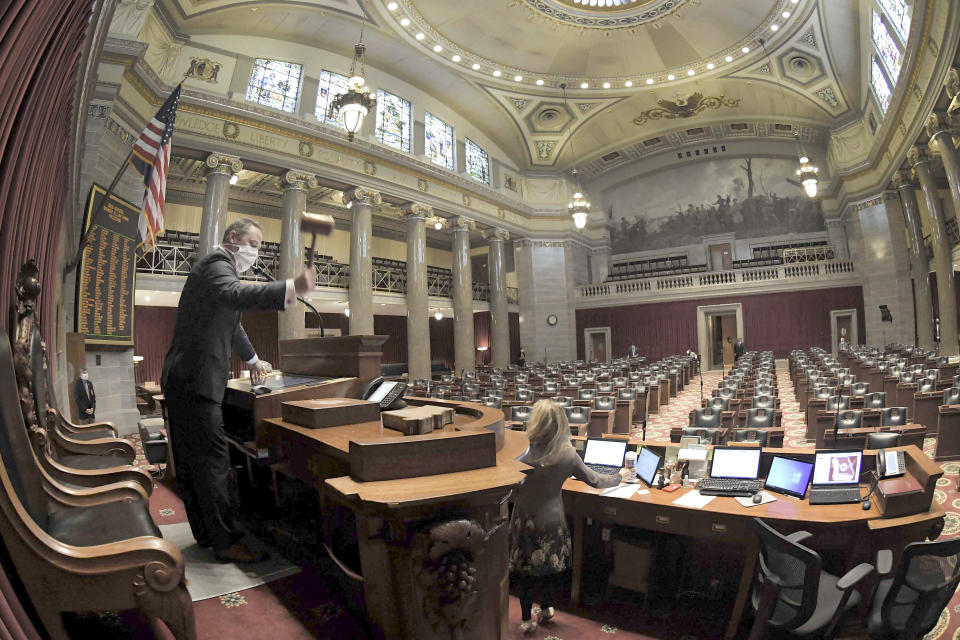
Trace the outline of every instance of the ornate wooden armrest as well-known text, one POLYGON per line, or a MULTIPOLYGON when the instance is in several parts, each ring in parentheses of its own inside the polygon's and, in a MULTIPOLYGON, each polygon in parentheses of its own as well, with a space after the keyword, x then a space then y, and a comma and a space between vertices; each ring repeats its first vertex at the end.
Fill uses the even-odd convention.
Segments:
POLYGON ((45 492, 56 502, 67 507, 87 507, 127 499, 145 502, 149 502, 149 495, 139 483, 131 481, 126 481, 93 487, 67 487, 57 482, 44 473, 44 479, 43 484, 45 492))
POLYGON ((94 488, 116 483, 130 481, 139 484, 149 496, 152 492, 153 483, 149 473, 135 466, 121 466, 102 469, 90 470, 77 469, 65 466, 47 456, 47 470, 54 481, 66 482, 88 488, 94 488))
POLYGON ((56 429, 52 429, 52 438, 55 444, 68 452, 80 455, 114 455, 122 457, 128 464, 132 464, 136 458, 136 451, 133 444, 128 440, 109 437, 83 441, 74 439, 56 429))
POLYGON ((72 422, 64 416, 62 412, 57 412, 60 424, 65 430, 78 433, 82 433, 100 429, 112 431, 112 437, 118 437, 119 433, 117 427, 111 422, 104 421, 81 425, 72 422))

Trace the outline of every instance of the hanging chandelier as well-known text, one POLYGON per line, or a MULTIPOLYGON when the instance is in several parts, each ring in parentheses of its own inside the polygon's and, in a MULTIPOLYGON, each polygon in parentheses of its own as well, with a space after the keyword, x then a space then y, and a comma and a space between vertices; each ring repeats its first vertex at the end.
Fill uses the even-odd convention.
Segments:
POLYGON ((347 93, 338 94, 331 102, 330 112, 339 114, 343 125, 348 134, 348 140, 353 142, 355 134, 359 132, 362 126, 364 118, 376 103, 376 97, 371 96, 372 90, 365 84, 365 46, 362 41, 363 35, 363 26, 362 24, 359 42, 355 45, 354 56, 351 66, 347 93))
MULTIPOLYGON (((575 165, 572 171, 576 186, 572 201, 568 205, 568 211, 572 218, 577 229, 581 230, 585 228, 590 210, 590 204, 584 197, 580 181, 578 170, 575 165)), ((567 84, 560 84, 563 94, 564 107, 566 108, 567 102, 565 91, 567 84)), ((573 133, 571 133, 570 144, 571 154, 576 162, 573 144, 573 133)))
POLYGON ((816 198, 818 193, 818 173, 819 169, 815 165, 811 164, 809 157, 804 153, 800 140, 800 134, 799 130, 794 130, 794 134, 797 144, 800 167, 796 172, 804 191, 809 198, 816 198))

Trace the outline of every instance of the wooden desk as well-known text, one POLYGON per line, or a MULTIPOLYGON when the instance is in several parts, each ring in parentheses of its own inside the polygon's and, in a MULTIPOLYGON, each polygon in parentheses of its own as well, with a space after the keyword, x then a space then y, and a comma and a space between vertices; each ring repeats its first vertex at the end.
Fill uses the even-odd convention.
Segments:
POLYGON ((927 435, 932 437, 937 434, 938 409, 943 401, 944 392, 942 390, 930 392, 918 392, 913 395, 912 410, 913 408, 913 421, 924 426, 926 430, 927 435))
POLYGON ((631 433, 632 427, 634 423, 634 414, 635 400, 625 400, 617 399, 617 405, 614 429, 615 433, 627 434, 631 433))
MULTIPOLYGON (((943 472, 916 447, 905 447, 909 460, 907 470, 925 478, 929 504, 926 512, 901 518, 883 519, 875 500, 870 510, 864 511, 859 503, 843 505, 810 505, 808 501, 780 495, 774 502, 747 508, 739 505, 732 497, 716 497, 700 510, 672 504, 690 489, 681 489, 672 493, 651 489, 648 493, 625 499, 600 496, 600 491, 576 480, 568 479, 563 486, 565 503, 574 520, 572 600, 577 605, 581 599, 587 518, 606 523, 692 537, 709 544, 717 542, 745 546, 744 564, 734 606, 727 623, 724 638, 730 640, 736 635, 754 575, 757 555, 756 540, 750 528, 750 518, 760 517, 782 530, 807 530, 815 535, 809 547, 849 550, 846 560, 848 568, 862 561, 871 561, 876 549, 902 546, 904 542, 925 539, 928 534, 935 538, 942 530, 944 515, 938 504, 932 500, 932 488, 943 472)), ((776 454, 814 456, 814 450, 778 449, 763 449, 765 456, 776 454)), ((872 468, 873 451, 864 453, 864 468, 872 468)))
POLYGON ((431 621, 463 622, 460 637, 488 640, 508 637, 508 557, 509 543, 507 498, 522 481, 527 466, 517 461, 530 447, 525 433, 503 429, 503 412, 479 404, 408 397, 408 404, 451 406, 456 409, 455 421, 443 432, 492 430, 497 436, 496 466, 429 476, 430 460, 423 460, 424 475, 386 481, 360 482, 351 477, 351 445, 378 446, 431 436, 412 436, 405 438, 375 422, 322 429, 308 429, 276 419, 266 420, 264 436, 278 443, 277 463, 282 471, 320 490, 325 503, 348 508, 355 516, 361 568, 367 614, 377 639, 441 640, 455 635, 444 622, 436 632, 431 621), (475 579, 475 602, 452 605, 440 612, 427 595, 434 585, 428 553, 447 544, 452 549, 466 548, 475 579))

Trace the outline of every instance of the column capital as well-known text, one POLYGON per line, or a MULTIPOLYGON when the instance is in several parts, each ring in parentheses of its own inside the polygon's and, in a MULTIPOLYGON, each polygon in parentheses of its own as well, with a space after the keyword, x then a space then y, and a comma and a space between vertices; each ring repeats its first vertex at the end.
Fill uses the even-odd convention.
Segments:
POLYGON ((510 236, 509 232, 502 229, 495 228, 491 229, 486 229, 481 232, 483 238, 493 241, 504 241, 509 240, 510 236))
POLYGON ((950 131, 940 114, 933 112, 929 114, 925 123, 925 128, 932 143, 940 134, 949 133, 950 131))
POLYGON ((956 67, 952 67, 948 71, 944 84, 944 88, 948 97, 954 98, 960 95, 960 71, 956 67))
POLYGON ((930 160, 929 148, 925 145, 914 145, 909 151, 907 157, 911 166, 915 168, 919 165, 924 163, 929 164, 930 160))
POLYGON ((401 212, 407 219, 421 219, 432 218, 434 214, 432 207, 418 203, 410 202, 401 207, 401 212))
POLYGON ((230 175, 237 173, 243 169, 243 165, 239 157, 213 152, 206 158, 204 163, 208 169, 207 173, 230 175))
POLYGON ((304 191, 318 187, 318 181, 315 175, 292 169, 287 171, 281 176, 280 181, 283 191, 291 190, 302 190, 304 191))
POLYGON ((378 206, 382 203, 382 197, 379 191, 374 190, 363 187, 354 187, 343 192, 342 199, 343 204, 347 205, 353 202, 373 207, 378 206))
POLYGON ((912 190, 916 190, 916 185, 913 181, 910 172, 905 170, 899 170, 894 175, 892 179, 892 183, 895 188, 899 190, 907 189, 912 190))
POLYGON ((448 220, 448 223, 452 228, 454 232, 461 231, 465 231, 469 232, 476 229, 476 223, 471 219, 462 216, 458 216, 448 220))

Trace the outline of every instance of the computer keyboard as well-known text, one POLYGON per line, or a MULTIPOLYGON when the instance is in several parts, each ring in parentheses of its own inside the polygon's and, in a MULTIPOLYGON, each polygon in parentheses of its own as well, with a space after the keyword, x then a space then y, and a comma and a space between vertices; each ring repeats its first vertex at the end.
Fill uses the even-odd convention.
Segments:
POLYGON ((809 500, 810 504, 843 504, 861 502, 860 490, 856 487, 851 488, 821 489, 811 489, 809 496, 809 500))
POLYGON ((589 463, 585 465, 590 469, 599 474, 604 475, 614 475, 619 474, 621 468, 603 465, 595 464, 589 464, 589 463))
POLYGON ((750 496, 762 490, 765 482, 761 479, 712 478, 705 478, 698 483, 697 488, 702 495, 737 496, 750 496))

